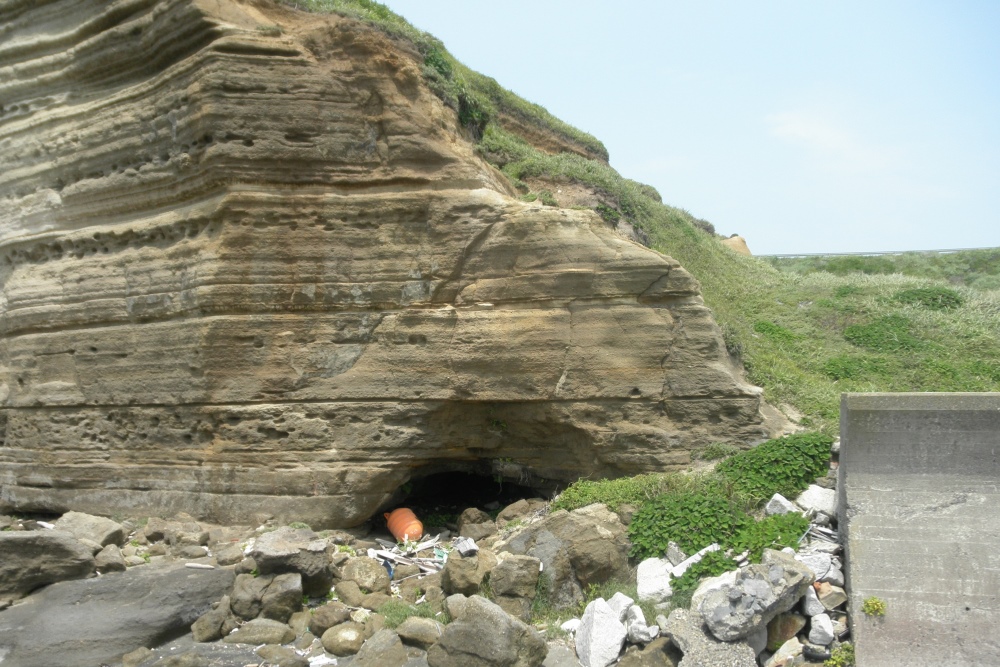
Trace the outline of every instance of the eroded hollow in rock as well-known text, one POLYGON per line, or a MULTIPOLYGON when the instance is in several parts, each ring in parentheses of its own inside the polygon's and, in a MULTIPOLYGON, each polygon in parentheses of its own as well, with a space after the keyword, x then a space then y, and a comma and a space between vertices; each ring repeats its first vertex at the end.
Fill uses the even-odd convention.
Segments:
POLYGON ((455 528, 458 515, 467 508, 473 507, 492 513, 518 500, 536 498, 549 498, 561 488, 556 483, 539 480, 526 471, 513 479, 508 478, 504 472, 510 473, 517 465, 510 462, 497 462, 492 461, 460 469, 441 470, 437 469, 416 475, 396 492, 390 501, 384 504, 372 518, 372 522, 377 525, 385 523, 383 513, 399 507, 409 507, 424 524, 425 529, 438 528, 455 528))

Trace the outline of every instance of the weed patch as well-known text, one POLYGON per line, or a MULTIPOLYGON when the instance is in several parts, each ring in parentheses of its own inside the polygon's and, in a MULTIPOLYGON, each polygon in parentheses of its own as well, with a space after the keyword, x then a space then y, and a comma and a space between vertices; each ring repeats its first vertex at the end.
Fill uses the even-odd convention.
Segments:
POLYGON ((956 308, 962 305, 964 299, 954 290, 941 286, 931 286, 933 287, 906 289, 898 292, 893 296, 897 302, 908 305, 915 305, 934 310, 944 310, 956 308))
POLYGON ((670 541, 674 541, 685 553, 693 553, 713 543, 727 544, 731 538, 753 522, 752 518, 728 498, 718 495, 674 493, 661 496, 644 504, 633 516, 628 532, 632 545, 630 556, 640 560, 652 557, 662 557, 670 541))
POLYGON ((851 325, 844 330, 844 338, 856 346, 879 352, 895 352, 917 350, 922 346, 922 341, 911 333, 912 324, 909 318, 901 315, 889 315, 878 319, 868 324, 851 325))
POLYGON ((832 437, 819 433, 803 433, 783 437, 765 442, 752 449, 740 453, 720 463, 716 468, 716 472, 730 480, 733 485, 747 494, 754 502, 761 503, 767 500, 777 492, 792 499, 828 469, 832 437))
POLYGON ((690 606, 692 596, 701 580, 707 577, 715 577, 731 570, 735 570, 738 566, 736 562, 722 551, 713 551, 705 554, 700 561, 688 568, 682 576, 672 580, 671 585, 673 593, 671 599, 672 606, 680 608, 686 608, 690 606))

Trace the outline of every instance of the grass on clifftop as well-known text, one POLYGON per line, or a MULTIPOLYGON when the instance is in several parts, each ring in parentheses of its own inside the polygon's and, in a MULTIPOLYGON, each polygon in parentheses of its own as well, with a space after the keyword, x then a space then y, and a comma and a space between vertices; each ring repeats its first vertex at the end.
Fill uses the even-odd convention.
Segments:
MULTIPOLYGON (((525 178, 552 184, 551 191, 564 183, 575 183, 592 191, 601 202, 593 208, 610 226, 626 221, 643 234, 652 248, 676 259, 701 282, 705 303, 712 308, 731 355, 744 364, 749 380, 765 388, 765 398, 773 405, 788 404, 802 414, 802 425, 831 434, 838 430, 839 400, 841 392, 908 391, 1000 391, 1000 249, 932 256, 914 253, 896 257, 814 258, 770 261, 740 255, 721 245, 710 224, 663 202, 654 188, 625 178, 607 164, 603 144, 456 61, 438 40, 417 29, 379 3, 368 0, 283 0, 286 4, 313 11, 331 11, 363 21, 395 37, 410 40, 424 59, 423 73, 430 87, 456 112, 477 143, 479 152, 508 176, 514 186, 526 192, 525 178), (578 144, 600 159, 589 159, 573 153, 546 154, 503 126, 502 117, 507 114, 578 144)), ((555 204, 547 190, 526 193, 526 198, 555 204)))

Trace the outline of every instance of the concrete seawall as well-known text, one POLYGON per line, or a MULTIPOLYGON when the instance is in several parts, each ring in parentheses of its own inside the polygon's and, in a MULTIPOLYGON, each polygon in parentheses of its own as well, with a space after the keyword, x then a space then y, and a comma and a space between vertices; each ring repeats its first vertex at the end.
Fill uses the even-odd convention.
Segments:
POLYGON ((859 667, 1000 665, 1000 502, 1000 393, 943 394, 846 394, 842 396, 839 517, 841 532, 846 536, 847 570, 852 628, 859 667), (882 619, 867 618, 861 611, 862 600, 873 595, 886 601, 888 610, 882 619))

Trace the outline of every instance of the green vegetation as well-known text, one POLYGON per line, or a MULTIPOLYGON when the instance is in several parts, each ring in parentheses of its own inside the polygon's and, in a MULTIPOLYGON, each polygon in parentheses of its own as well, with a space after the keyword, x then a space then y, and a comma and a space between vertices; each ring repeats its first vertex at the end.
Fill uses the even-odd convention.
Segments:
POLYGON ((831 653, 831 657, 824 662, 824 667, 854 667, 856 658, 853 644, 846 643, 833 649, 831 653))
POLYGON ((901 303, 911 305, 917 305, 934 310, 944 310, 960 307, 964 300, 955 290, 942 286, 933 286, 931 287, 906 289, 898 292, 894 295, 895 300, 901 303))
POLYGON ((729 457, 742 451, 738 446, 727 443, 711 443, 703 448, 700 452, 697 453, 697 457, 706 461, 711 461, 723 459, 729 457))
POLYGON ((753 562, 760 562, 764 549, 780 549, 786 547, 797 548, 799 541, 808 530, 810 525, 808 519, 797 513, 788 513, 768 517, 745 528, 732 542, 732 549, 736 552, 741 553, 745 551, 749 552, 747 557, 753 562))
POLYGON ((731 558, 725 555, 723 551, 719 550, 706 553, 699 562, 689 567, 681 577, 674 578, 671 586, 673 593, 671 597, 671 605, 676 608, 686 608, 690 606, 692 596, 702 578, 718 576, 726 572, 737 568, 737 563, 731 558))
POLYGON ((876 275, 900 274, 906 276, 984 290, 1000 289, 1000 248, 992 248, 943 253, 908 252, 895 255, 867 256, 834 256, 794 258, 766 258, 767 262, 781 271, 802 275, 817 273, 827 273, 839 276, 845 276, 853 274, 876 275))
POLYGON ((431 618, 445 624, 451 621, 449 616, 444 612, 437 614, 429 603, 410 604, 398 599, 393 598, 378 608, 378 613, 383 616, 387 627, 393 629, 397 627, 408 618, 412 616, 431 618))
POLYGON ((633 516, 628 531, 632 545, 630 556, 639 560, 654 557, 662 557, 670 541, 674 541, 685 553, 693 553, 713 543, 728 544, 732 538, 754 522, 741 507, 725 496, 681 493, 672 493, 661 496, 646 503, 633 516))
POLYGON ((576 145, 599 160, 608 161, 608 152, 600 141, 557 118, 540 106, 529 102, 502 87, 493 79, 467 68, 450 54, 439 40, 415 27, 380 3, 369 0, 282 0, 285 4, 307 11, 339 14, 365 22, 390 36, 410 41, 424 59, 423 74, 430 87, 443 101, 457 112, 462 123, 478 139, 489 124, 497 122, 505 116, 540 127, 576 145))
POLYGON ((863 599, 862 610, 865 615, 872 617, 882 617, 885 615, 887 608, 886 602, 880 598, 873 596, 863 599))
POLYGON ((734 487, 742 491, 755 503, 764 503, 776 493, 789 497, 795 497, 817 478, 825 473, 829 465, 831 437, 818 433, 802 433, 771 440, 749 450, 736 454, 717 466, 716 471, 730 481, 734 487))

